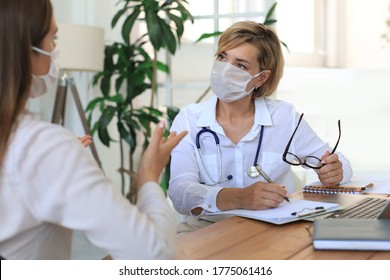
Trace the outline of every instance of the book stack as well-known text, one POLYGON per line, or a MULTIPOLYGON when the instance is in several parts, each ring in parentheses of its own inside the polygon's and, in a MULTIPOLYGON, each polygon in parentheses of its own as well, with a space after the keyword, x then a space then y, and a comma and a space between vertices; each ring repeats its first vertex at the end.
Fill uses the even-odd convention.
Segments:
POLYGON ((322 220, 314 220, 313 245, 314 249, 319 250, 373 250, 390 251, 390 220, 382 219, 353 219, 349 220, 337 219, 326 219, 322 220))

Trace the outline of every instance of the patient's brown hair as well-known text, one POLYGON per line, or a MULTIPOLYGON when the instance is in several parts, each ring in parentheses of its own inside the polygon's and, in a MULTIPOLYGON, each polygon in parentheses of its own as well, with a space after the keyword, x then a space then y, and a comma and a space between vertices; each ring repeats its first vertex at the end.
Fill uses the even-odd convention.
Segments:
POLYGON ((32 77, 31 55, 32 53, 31 46, 39 46, 45 36, 49 31, 53 13, 53 9, 50 0, 1 0, 0 3, 0 168, 2 168, 11 134, 16 128, 18 118, 25 109, 26 103, 29 97, 29 93, 32 77))

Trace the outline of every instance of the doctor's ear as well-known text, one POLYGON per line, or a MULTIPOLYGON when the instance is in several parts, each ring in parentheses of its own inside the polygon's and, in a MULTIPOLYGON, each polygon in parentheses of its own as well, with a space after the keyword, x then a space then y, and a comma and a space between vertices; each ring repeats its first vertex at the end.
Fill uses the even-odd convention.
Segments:
POLYGON ((264 70, 259 76, 259 80, 257 81, 255 85, 255 89, 259 88, 262 85, 267 81, 271 74, 272 73, 271 70, 264 70))

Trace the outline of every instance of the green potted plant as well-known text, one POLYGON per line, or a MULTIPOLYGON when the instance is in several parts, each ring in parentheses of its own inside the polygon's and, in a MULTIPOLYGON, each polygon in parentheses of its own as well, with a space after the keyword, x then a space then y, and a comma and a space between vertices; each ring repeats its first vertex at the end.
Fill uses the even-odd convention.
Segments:
POLYGON ((115 42, 105 47, 104 69, 93 77, 93 85, 99 85, 102 95, 90 101, 87 107, 88 118, 92 126, 92 133, 97 132, 100 140, 104 145, 109 146, 111 142, 118 141, 120 150, 120 171, 122 193, 128 197, 131 201, 135 201, 134 175, 135 171, 134 164, 134 155, 137 145, 137 134, 141 133, 143 137, 143 148, 147 147, 151 132, 151 123, 157 123, 164 113, 155 106, 155 97, 157 93, 157 71, 169 72, 168 66, 157 60, 157 52, 161 49, 165 49, 173 55, 180 44, 180 40, 184 31, 184 23, 188 20, 193 22, 193 17, 185 6, 188 2, 185 0, 119 0, 118 5, 122 5, 114 16, 111 25, 113 29, 122 18, 123 22, 121 28, 122 42, 115 42), (138 108, 134 106, 134 99, 149 90, 151 91, 150 105, 138 108), (130 35, 137 21, 146 23, 147 32, 130 41, 130 35), (117 141, 110 136, 108 127, 112 122, 116 122, 119 137, 117 141), (100 110, 100 117, 92 124, 92 115, 95 110, 100 110), (129 146, 128 165, 125 164, 125 145, 129 146), (147 52, 146 47, 149 43, 153 50, 152 56, 147 52), (128 175, 128 187, 126 188, 126 175, 128 175))

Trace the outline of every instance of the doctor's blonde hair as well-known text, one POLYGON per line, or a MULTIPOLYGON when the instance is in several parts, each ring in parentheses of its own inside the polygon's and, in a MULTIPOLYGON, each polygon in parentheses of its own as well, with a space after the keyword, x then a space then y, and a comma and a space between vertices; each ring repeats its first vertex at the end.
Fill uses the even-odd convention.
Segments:
POLYGON ((244 21, 235 23, 225 31, 221 35, 219 39, 217 54, 220 54, 236 47, 244 43, 250 43, 258 49, 258 62, 261 70, 271 70, 271 75, 262 86, 254 90, 254 98, 261 97, 268 97, 276 90, 280 80, 283 76, 284 60, 280 41, 274 29, 268 26, 251 21, 244 21))

